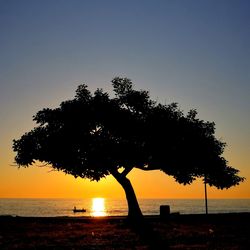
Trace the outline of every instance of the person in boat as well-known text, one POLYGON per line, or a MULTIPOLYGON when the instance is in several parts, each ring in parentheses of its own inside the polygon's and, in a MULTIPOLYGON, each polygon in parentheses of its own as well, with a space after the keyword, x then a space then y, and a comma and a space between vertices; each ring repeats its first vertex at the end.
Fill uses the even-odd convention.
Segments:
POLYGON ((74 206, 73 212, 75 213, 76 212, 86 212, 86 209, 80 208, 82 209, 78 209, 74 206))

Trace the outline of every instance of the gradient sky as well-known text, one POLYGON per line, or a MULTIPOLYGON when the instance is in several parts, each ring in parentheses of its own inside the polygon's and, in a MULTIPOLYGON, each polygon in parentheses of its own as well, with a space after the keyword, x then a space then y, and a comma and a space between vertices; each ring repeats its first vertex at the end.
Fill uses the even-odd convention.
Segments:
MULTIPOLYGON (((216 136, 227 142, 227 147, 224 155, 231 165, 240 170, 240 174, 248 179, 240 186, 224 191, 218 191, 212 187, 208 189, 209 198, 250 198, 250 41, 250 1, 238 0, 153 0, 149 1, 145 0, 104 0, 0 0, 0 184, 0 197, 79 197, 83 198, 99 196, 108 197, 124 197, 123 191, 111 176, 98 183, 71 177, 59 172, 51 172, 45 168, 32 167, 27 169, 17 169, 13 164, 15 155, 12 151, 12 140, 33 128, 32 116, 39 110, 46 107, 57 107, 61 101, 72 98, 79 83, 86 83, 91 91, 101 88, 111 93, 111 79, 116 76, 125 76, 132 79, 138 89, 147 89, 155 100, 164 103, 178 102, 185 112, 191 108, 196 108, 202 120, 216 121, 216 136)), ((129 176, 139 197, 180 198, 202 198, 204 190, 200 180, 190 186, 183 186, 175 183, 173 179, 157 171, 147 173, 135 169, 129 176)))

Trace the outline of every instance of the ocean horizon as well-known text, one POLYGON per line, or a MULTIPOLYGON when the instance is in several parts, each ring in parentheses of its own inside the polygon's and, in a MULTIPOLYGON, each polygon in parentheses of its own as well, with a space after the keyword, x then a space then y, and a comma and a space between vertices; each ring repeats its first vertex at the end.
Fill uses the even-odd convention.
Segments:
MULTIPOLYGON (((126 199, 98 198, 81 199, 47 198, 0 198, 0 216, 9 215, 13 216, 34 217, 54 217, 67 216, 71 217, 82 216, 90 216, 94 217, 99 216, 126 216, 128 211, 126 199), (86 209, 86 212, 73 213, 74 206, 77 209, 86 209)), ((178 212, 181 214, 205 214, 205 203, 204 199, 138 199, 142 211, 144 215, 159 215, 160 207, 162 205, 170 205, 170 211, 174 213, 178 212)), ((235 213, 250 212, 250 199, 208 199, 208 213, 235 213)))

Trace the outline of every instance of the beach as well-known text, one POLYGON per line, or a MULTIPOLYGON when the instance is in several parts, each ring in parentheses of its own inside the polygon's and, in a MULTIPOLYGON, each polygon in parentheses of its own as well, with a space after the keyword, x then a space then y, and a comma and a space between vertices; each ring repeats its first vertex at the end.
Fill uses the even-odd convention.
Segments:
POLYGON ((43 217, 26 217, 0 216, 0 249, 107 249, 201 249, 249 249, 250 245, 250 213, 229 213, 231 214, 187 215, 183 215, 173 214, 168 217, 163 219, 158 216, 145 216, 143 223, 133 223, 123 216, 94 218, 92 217, 51 217, 47 218, 43 217))

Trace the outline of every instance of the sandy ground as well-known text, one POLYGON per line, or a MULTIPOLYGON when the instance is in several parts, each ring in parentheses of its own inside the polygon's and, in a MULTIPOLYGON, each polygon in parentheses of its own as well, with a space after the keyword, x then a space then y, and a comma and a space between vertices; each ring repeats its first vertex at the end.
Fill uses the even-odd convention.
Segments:
POLYGON ((131 223, 125 217, 91 218, 82 217, 80 218, 28 218, 20 217, 0 216, 0 249, 91 249, 89 250, 98 249, 106 250, 119 249, 217 249, 250 249, 250 213, 244 213, 240 214, 193 215, 172 215, 170 218, 162 219, 156 216, 146 216, 144 222, 138 223, 131 223))

